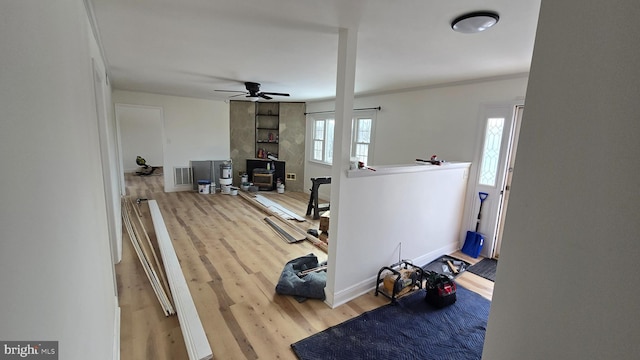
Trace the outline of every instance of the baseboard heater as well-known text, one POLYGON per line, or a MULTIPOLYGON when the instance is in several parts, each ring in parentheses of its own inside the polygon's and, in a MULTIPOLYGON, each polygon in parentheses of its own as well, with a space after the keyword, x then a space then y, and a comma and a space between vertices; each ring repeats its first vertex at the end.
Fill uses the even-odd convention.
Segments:
POLYGON ((191 295, 185 278, 181 268, 157 202, 150 199, 148 203, 158 244, 164 264, 169 285, 176 309, 180 326, 190 360, 207 360, 213 358, 212 351, 191 295))

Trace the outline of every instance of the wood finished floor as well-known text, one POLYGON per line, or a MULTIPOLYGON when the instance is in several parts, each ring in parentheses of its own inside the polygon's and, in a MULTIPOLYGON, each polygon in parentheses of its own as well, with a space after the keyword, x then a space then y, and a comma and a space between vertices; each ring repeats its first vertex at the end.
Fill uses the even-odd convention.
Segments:
MULTIPOLYGON (((326 254, 307 241, 294 244, 285 243, 264 221, 265 214, 238 196, 220 195, 202 195, 195 192, 163 193, 162 176, 141 176, 126 175, 127 193, 132 199, 144 198, 157 200, 214 355, 214 359, 297 359, 289 347, 292 343, 387 303, 387 299, 370 292, 332 310, 322 301, 314 300, 298 303, 293 297, 276 295, 275 287, 284 264, 291 259, 311 253, 316 254, 320 261, 326 260, 326 254)), ((121 314, 121 359, 183 360, 188 359, 177 316, 165 317, 132 247, 126 232, 123 232, 123 259, 116 267, 116 273, 121 314)), ((263 193, 300 215, 305 215, 308 194, 287 192, 285 194, 263 193)), ((459 284, 490 299, 493 289, 493 283, 466 271, 456 279, 459 284)), ((147 231, 154 240, 153 228, 145 201, 139 205, 147 231)), ((304 229, 317 226, 317 222, 308 217, 306 222, 297 224, 304 229)), ((480 261, 458 252, 452 255, 473 263, 480 261)))

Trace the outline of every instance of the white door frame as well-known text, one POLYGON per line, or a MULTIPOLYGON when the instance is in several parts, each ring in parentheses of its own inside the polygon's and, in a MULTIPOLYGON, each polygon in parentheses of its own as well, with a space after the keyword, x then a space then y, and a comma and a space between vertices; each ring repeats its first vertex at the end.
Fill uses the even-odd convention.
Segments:
POLYGON ((505 220, 507 212, 509 199, 511 182, 515 166, 515 161, 520 131, 524 109, 524 105, 516 105, 514 118, 515 122, 510 137, 511 144, 507 156, 507 160, 508 166, 505 173, 505 182, 503 195, 501 205, 499 212, 499 219, 496 240, 492 252, 492 257, 497 258, 499 257, 502 241, 505 220))
MULTIPOLYGON (((110 240, 111 256, 113 264, 120 263, 122 256, 122 236, 120 216, 120 197, 118 184, 113 182, 113 173, 117 171, 114 160, 115 152, 111 136, 115 135, 110 128, 111 123, 108 119, 106 92, 106 77, 103 70, 96 61, 92 57, 93 88, 94 86, 94 103, 96 114, 101 162, 108 229, 108 235, 110 240)), ((115 282, 115 271, 114 273, 114 284, 115 282)))

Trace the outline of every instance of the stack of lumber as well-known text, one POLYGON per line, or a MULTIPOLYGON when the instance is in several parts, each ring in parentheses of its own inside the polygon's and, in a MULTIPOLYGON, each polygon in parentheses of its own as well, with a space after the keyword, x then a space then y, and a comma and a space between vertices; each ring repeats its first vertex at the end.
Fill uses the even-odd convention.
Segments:
MULTIPOLYGON (((276 203, 259 195, 252 197, 241 191, 239 195, 248 202, 268 215, 281 221, 291 227, 294 227, 294 226, 289 223, 287 217, 290 219, 294 219, 300 221, 306 221, 305 219, 297 215, 276 203), (285 217, 282 214, 282 209, 287 210, 285 211, 294 215, 285 217)), ((306 240, 310 242, 318 248, 322 250, 326 253, 328 253, 328 244, 321 241, 317 237, 305 232, 299 228, 295 227, 300 232, 304 234, 306 240)))
POLYGON ((288 209, 273 201, 265 197, 260 195, 256 195, 254 199, 259 203, 280 217, 284 219, 289 220, 293 219, 300 222, 304 222, 305 220, 304 218, 296 214, 288 209))
POLYGON ((168 297, 169 290, 166 278, 152 243, 145 228, 140 215, 136 206, 132 204, 130 198, 121 197, 123 224, 145 273, 147 276, 165 315, 166 316, 175 314, 174 308, 168 297), (153 262, 150 260, 153 256, 153 262))
POLYGON ((213 358, 212 351, 197 311, 168 232, 158 205, 155 200, 149 200, 149 207, 156 236, 164 264, 176 309, 180 326, 190 360, 205 360, 213 358))
POLYGON ((305 240, 307 235, 301 230, 295 227, 275 216, 271 216, 263 218, 274 230, 274 231, 288 243, 293 243, 305 240))

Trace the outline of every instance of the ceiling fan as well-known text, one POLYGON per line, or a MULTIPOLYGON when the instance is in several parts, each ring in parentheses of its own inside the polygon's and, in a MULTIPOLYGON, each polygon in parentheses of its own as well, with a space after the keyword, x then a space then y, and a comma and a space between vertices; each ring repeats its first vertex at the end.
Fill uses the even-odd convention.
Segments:
POLYGON ((260 92, 260 84, 255 82, 245 82, 246 91, 222 90, 214 90, 221 92, 236 92, 241 94, 234 95, 230 97, 235 97, 244 95, 248 98, 254 98, 254 102, 257 98, 261 98, 269 100, 273 98, 268 95, 279 96, 291 96, 287 93, 265 92, 260 92))

